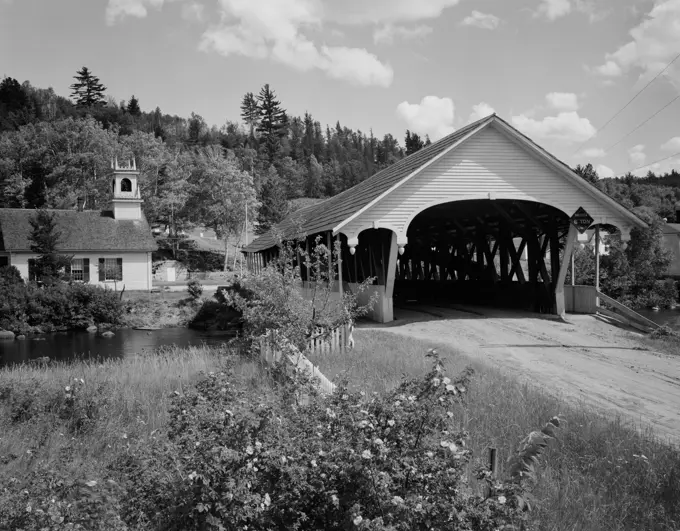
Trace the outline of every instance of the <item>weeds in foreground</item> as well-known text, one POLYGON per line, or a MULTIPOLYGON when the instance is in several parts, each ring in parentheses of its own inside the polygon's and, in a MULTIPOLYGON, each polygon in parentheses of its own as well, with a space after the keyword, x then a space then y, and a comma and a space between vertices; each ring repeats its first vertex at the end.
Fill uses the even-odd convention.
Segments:
MULTIPOLYGON (((473 463, 479 466, 486 464, 489 448, 497 448, 500 464, 499 475, 508 476, 507 461, 516 450, 516 444, 539 424, 560 412, 569 422, 559 441, 546 451, 545 466, 540 469, 533 492, 536 498, 530 518, 543 530, 676 530, 680 528, 680 450, 659 440, 649 429, 639 429, 620 418, 610 418, 584 405, 568 404, 537 386, 524 385, 493 368, 484 365, 446 347, 375 330, 355 330, 356 349, 343 354, 309 357, 325 375, 335 381, 347 375, 353 390, 367 393, 388 391, 398 385, 404 375, 423 374, 427 369, 426 360, 416 353, 435 346, 454 372, 470 364, 476 371, 474 382, 469 391, 466 406, 461 412, 465 420, 464 427, 470 434, 468 445, 474 456, 473 463)), ((475 478, 471 469, 470 478, 474 484, 475 478)), ((477 488, 486 488, 482 481, 477 488)))

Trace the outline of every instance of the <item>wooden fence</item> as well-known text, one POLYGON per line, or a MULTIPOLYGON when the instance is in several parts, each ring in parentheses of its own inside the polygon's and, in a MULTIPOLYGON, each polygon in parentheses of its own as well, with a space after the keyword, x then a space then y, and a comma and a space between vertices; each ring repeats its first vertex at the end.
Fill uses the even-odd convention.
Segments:
MULTIPOLYGON (((317 388, 324 394, 332 394, 335 390, 336 386, 326 377, 321 372, 304 354, 296 349, 290 348, 288 353, 284 353, 277 343, 274 335, 271 331, 260 337, 260 355, 265 363, 272 366, 282 362, 287 362, 288 367, 302 371, 316 379, 317 388)), ((314 334, 308 341, 308 352, 322 354, 345 349, 353 344, 352 336, 353 324, 349 323, 327 332, 322 329, 317 329, 314 334)))

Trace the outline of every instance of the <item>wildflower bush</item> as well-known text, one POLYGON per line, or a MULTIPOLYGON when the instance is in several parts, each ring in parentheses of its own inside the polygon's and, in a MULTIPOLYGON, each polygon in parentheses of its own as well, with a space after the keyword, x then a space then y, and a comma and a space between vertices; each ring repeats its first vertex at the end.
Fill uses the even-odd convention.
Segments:
POLYGON ((305 409, 265 395, 255 396, 233 385, 229 372, 212 373, 189 392, 174 397, 167 440, 126 461, 127 491, 124 519, 131 528, 176 530, 273 529, 379 530, 456 529, 467 530, 519 529, 525 515, 516 498, 506 494, 503 485, 496 485, 492 498, 474 494, 466 482, 466 469, 471 459, 459 412, 470 384, 471 369, 455 377, 447 377, 440 360, 433 352, 433 369, 423 378, 404 381, 398 388, 384 396, 353 394, 344 385, 328 399, 315 398, 305 409))
POLYGON ((251 340, 260 337, 268 330, 278 330, 282 336, 304 350, 307 340, 315 331, 322 330, 328 332, 332 329, 364 315, 375 302, 374 298, 364 305, 358 305, 358 297, 375 279, 367 279, 353 292, 344 291, 341 298, 331 296, 337 284, 335 279, 340 258, 340 245, 337 241, 331 250, 318 237, 312 249, 308 252, 299 241, 279 243, 278 255, 260 273, 247 275, 232 289, 224 290, 220 296, 228 307, 236 309, 243 315, 245 338, 251 340), (304 297, 300 289, 303 280, 300 273, 300 263, 307 273, 305 281, 309 295, 304 297))
POLYGON ((105 324, 116 325, 120 323, 123 310, 121 302, 114 292, 95 286, 79 283, 56 282, 40 286, 32 282, 26 283, 11 280, 14 276, 10 273, 9 280, 0 281, 0 327, 18 333, 45 332, 81 328, 85 328, 92 324, 105 324))
POLYGON ((192 300, 198 300, 202 296, 203 292, 203 286, 197 279, 193 279, 188 282, 187 287, 187 291, 189 295, 192 300))

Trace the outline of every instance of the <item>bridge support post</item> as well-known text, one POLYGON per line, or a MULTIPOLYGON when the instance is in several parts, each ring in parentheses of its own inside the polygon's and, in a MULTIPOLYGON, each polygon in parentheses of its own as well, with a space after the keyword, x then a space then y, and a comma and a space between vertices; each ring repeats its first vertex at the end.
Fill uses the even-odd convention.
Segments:
POLYGON ((558 276, 555 283, 555 292, 556 314, 564 319, 566 313, 564 295, 564 286, 567 270, 569 266, 577 237, 577 228, 572 224, 570 224, 568 233, 566 239, 565 247, 558 276))

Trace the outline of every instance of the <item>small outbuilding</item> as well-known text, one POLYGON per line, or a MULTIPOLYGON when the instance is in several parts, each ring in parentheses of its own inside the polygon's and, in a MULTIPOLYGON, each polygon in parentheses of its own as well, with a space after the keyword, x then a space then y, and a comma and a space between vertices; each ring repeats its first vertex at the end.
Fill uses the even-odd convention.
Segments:
MULTIPOLYGON (((91 211, 83 210, 81 201, 74 210, 47 209, 54 216, 61 239, 58 248, 59 252, 72 257, 68 273, 74 281, 133 290, 150 290, 152 286, 152 253, 157 246, 141 208, 142 201, 138 184, 139 173, 134 162, 126 166, 120 166, 116 160, 113 171, 111 208, 101 211, 91 211)), ((37 210, 27 209, 0 209, 0 265, 11 265, 16 267, 24 279, 34 281, 33 264, 37 256, 30 248, 31 220, 37 210)))

